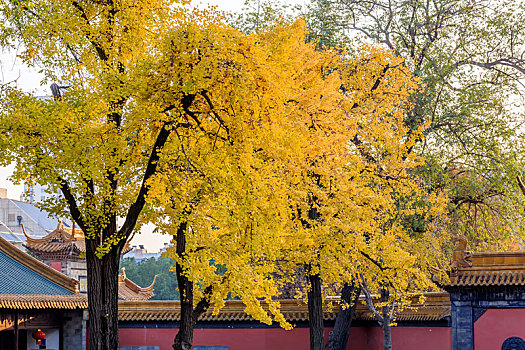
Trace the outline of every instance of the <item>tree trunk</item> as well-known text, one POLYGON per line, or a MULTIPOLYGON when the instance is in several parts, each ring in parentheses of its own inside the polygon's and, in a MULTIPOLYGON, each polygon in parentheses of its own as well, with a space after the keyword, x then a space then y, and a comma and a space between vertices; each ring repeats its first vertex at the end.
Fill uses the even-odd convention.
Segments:
POLYGON ((194 325, 193 318, 193 284, 187 277, 183 275, 181 265, 176 263, 176 273, 179 287, 180 297, 180 304, 181 312, 179 330, 174 340, 173 349, 176 350, 191 350, 193 345, 193 329, 194 325))
MULTIPOLYGON (((172 346, 173 350, 191 350, 193 346, 193 329, 199 318, 210 306, 210 298, 213 290, 212 286, 206 287, 203 292, 203 298, 193 308, 193 282, 184 273, 183 267, 180 263, 176 262, 176 274, 180 296, 181 314, 179 329, 172 346)), ((176 243, 176 253, 180 259, 184 259, 186 244, 186 238, 187 222, 180 223, 175 237, 176 243)))
POLYGON ((86 257, 88 276, 88 292, 89 332, 90 350, 119 350, 118 322, 118 280, 120 255, 123 244, 119 243, 100 259, 96 257, 95 252, 99 242, 95 239, 86 239, 86 257))
POLYGON ((361 290, 358 284, 353 283, 351 284, 345 283, 341 292, 341 300, 342 302, 338 312, 333 330, 329 335, 328 350, 345 350, 347 344, 350 332, 351 325, 361 290))
MULTIPOLYGON (((173 349, 176 350, 191 350, 193 342, 193 329, 194 325, 193 318, 193 284, 184 273, 183 268, 180 263, 176 262, 176 274, 180 296, 180 303, 181 313, 179 330, 174 340, 173 349)), ((182 222, 177 229, 176 242, 176 252, 180 260, 184 258, 185 251, 187 222, 182 222)))
POLYGON ((389 291, 387 287, 383 287, 381 290, 381 300, 384 305, 382 308, 382 318, 383 318, 381 326, 383 331, 384 339, 384 350, 392 350, 391 327, 390 325, 392 321, 392 316, 391 316, 388 304, 389 298, 389 291))
POLYGON ((389 322, 383 322, 382 326, 384 337, 384 350, 392 350, 391 328, 391 327, 389 322))
POLYGON ((308 299, 309 324, 310 328, 310 350, 324 350, 324 334, 323 311, 322 306, 321 279, 318 273, 314 274, 310 274, 311 267, 307 265, 308 278, 309 282, 308 299))

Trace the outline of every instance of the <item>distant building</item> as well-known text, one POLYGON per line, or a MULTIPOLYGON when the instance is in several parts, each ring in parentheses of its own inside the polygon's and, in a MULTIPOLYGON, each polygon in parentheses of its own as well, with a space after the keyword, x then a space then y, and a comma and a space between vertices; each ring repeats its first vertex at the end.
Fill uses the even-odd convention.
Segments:
POLYGON ((21 236, 14 233, 2 222, 0 220, 0 237, 1 237, 14 245, 19 249, 23 249, 22 245, 24 242, 21 236))
MULTIPOLYGON (((85 256, 86 251, 85 244, 85 239, 83 231, 77 228, 66 228, 60 219, 58 225, 52 232, 41 238, 34 238, 26 235, 26 244, 24 245, 31 254, 39 259, 52 268, 78 281, 80 293, 87 293, 87 266, 85 256)), ((154 295, 153 290, 156 278, 156 276, 150 286, 143 288, 137 285, 126 277, 124 269, 123 268, 119 276, 118 295, 120 300, 148 300, 154 295)), ((129 246, 126 244, 123 251, 127 251, 129 246)))
POLYGON ((130 251, 122 256, 124 257, 122 258, 133 258, 136 262, 140 262, 144 260, 152 258, 157 259, 158 259, 163 256, 161 255, 166 251, 169 246, 169 244, 168 243, 164 243, 164 247, 159 250, 159 252, 155 253, 148 253, 144 246, 145 245, 141 245, 137 246, 136 245, 132 246, 130 251))
POLYGON ((60 191, 52 192, 49 187, 50 186, 37 184, 33 186, 29 186, 26 184, 24 184, 24 192, 21 194, 20 199, 21 201, 31 203, 38 203, 46 200, 50 198, 59 198, 63 196, 60 191))
MULTIPOLYGON (((0 189, 0 236, 16 245, 21 242, 25 242, 25 237, 23 234, 22 224, 28 235, 35 237, 43 237, 55 229, 58 217, 38 208, 33 204, 7 198, 7 191, 4 189, 0 189)), ((69 229, 72 225, 71 221, 63 219, 63 225, 69 229)))

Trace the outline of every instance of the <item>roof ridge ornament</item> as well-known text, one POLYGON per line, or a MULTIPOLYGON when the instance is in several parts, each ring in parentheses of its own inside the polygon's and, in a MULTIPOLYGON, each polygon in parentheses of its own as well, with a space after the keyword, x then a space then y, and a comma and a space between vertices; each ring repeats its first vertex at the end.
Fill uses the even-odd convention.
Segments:
POLYGON ((467 244, 468 242, 466 236, 460 236, 457 238, 457 242, 452 254, 451 271, 452 274, 457 274, 458 268, 472 267, 472 253, 469 251, 467 251, 467 244))
POLYGON ((60 218, 58 218, 58 221, 57 230, 64 230, 63 220, 60 218))
POLYGON ((157 280, 158 275, 155 275, 153 281, 150 286, 143 288, 142 289, 146 291, 150 291, 153 292, 155 283, 156 283, 156 278, 157 280))
POLYGON ((25 237, 26 237, 26 241, 28 238, 30 241, 31 237, 28 236, 25 229, 24 224, 21 223, 22 231, 25 237))
POLYGON ((124 281, 126 278, 125 267, 122 267, 121 270, 120 276, 119 276, 121 281, 124 281))

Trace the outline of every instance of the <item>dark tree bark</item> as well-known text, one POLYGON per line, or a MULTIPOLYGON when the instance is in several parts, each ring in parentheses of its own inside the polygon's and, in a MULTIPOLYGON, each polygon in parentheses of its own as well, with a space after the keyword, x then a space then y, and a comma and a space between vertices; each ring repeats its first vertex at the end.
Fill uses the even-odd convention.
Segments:
MULTIPOLYGON (((180 302, 181 314, 179 330, 174 340, 173 349, 176 350, 191 350, 193 343, 193 284, 184 273, 181 265, 177 261, 176 266, 176 274, 180 296, 180 302)), ((183 260, 186 246, 186 238, 187 222, 182 222, 178 228, 176 236, 176 254, 183 260)))
MULTIPOLYGON (((193 282, 184 274, 183 267, 177 261, 176 266, 176 274, 180 296, 181 319, 180 319, 179 330, 174 340, 173 350, 191 350, 193 347, 193 329, 199 318, 210 306, 209 299, 212 291, 212 287, 207 287, 204 291, 204 298, 193 308, 193 282)), ((186 251, 186 240, 187 222, 182 222, 179 226, 175 237, 176 243, 176 252, 180 259, 183 259, 186 251)))
POLYGON ((310 287, 308 291, 308 309, 309 315, 310 337, 310 350, 324 350, 324 327, 323 316, 322 301, 321 286, 322 282, 318 273, 310 274, 311 268, 309 264, 307 268, 309 285, 310 287))
POLYGON ((392 316, 391 311, 388 305, 389 297, 389 291, 387 287, 383 287, 385 288, 381 288, 381 302, 386 304, 382 308, 382 318, 383 318, 381 326, 382 326, 384 338, 384 350, 392 350, 391 327, 390 325, 392 322, 393 317, 392 316))
MULTIPOLYGON (((156 172, 161 152, 170 135, 171 125, 165 123, 158 135, 148 161, 139 193, 135 201, 130 207, 121 228, 117 231, 117 218, 116 213, 109 211, 101 212, 98 222, 108 222, 105 227, 95 227, 89 231, 69 185, 65 179, 58 177, 61 190, 68 204, 68 209, 74 220, 84 232, 95 231, 96 233, 93 238, 86 237, 86 260, 88 272, 88 284, 89 338, 91 350, 118 350, 119 346, 118 327, 118 285, 119 263, 122 249, 134 229, 139 216, 145 204, 145 199, 149 190, 147 182, 156 172), (103 257, 98 258, 96 254, 98 247, 105 241, 118 241, 103 257)), ((113 207, 112 197, 117 189, 116 175, 119 169, 109 169, 107 178, 112 191, 110 196, 105 203, 103 211, 113 207)), ((85 179, 92 196, 95 187, 91 179, 85 179)), ((89 195, 84 200, 90 200, 89 195)))
POLYGON ((328 350, 345 350, 349 337, 351 324, 353 319, 361 290, 358 284, 352 283, 351 284, 345 283, 341 292, 341 305, 338 312, 333 330, 329 335, 328 350))
MULTIPOLYGON (((111 251, 99 259, 93 254, 86 254, 88 274, 88 288, 89 318, 88 322, 89 328, 89 341, 91 350, 116 350, 119 348, 118 327, 118 283, 119 263, 122 244, 113 247, 111 251)), ((99 243, 95 240, 89 238, 86 242, 87 251, 95 251, 99 243)))

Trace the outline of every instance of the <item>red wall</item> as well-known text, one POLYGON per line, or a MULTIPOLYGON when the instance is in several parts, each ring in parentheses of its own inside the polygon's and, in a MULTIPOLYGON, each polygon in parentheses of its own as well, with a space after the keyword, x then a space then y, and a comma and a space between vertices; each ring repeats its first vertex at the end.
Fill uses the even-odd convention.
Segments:
MULTIPOLYGON (((394 349, 405 350, 452 350, 452 333, 450 327, 392 327, 392 344, 394 349)), ((368 343, 366 348, 361 348, 364 350, 383 350, 383 333, 380 327, 367 328, 368 343)))
POLYGON ((62 272, 62 265, 61 261, 50 261, 49 264, 49 266, 59 272, 62 272))
MULTIPOLYGON (((309 349, 309 328, 296 328, 290 331, 277 328, 236 328, 232 329, 218 328, 197 328, 194 332, 194 345, 228 345, 230 350, 272 350, 279 349, 296 350, 309 349)), ((392 339, 394 348, 402 350, 451 350, 451 329, 447 327, 395 327, 392 331, 392 339)), ((142 328, 119 328, 120 346, 160 346, 160 350, 172 350, 173 339, 177 333, 177 329, 142 328)), ((362 327, 354 327, 351 331, 351 336, 347 349, 358 350, 382 350, 383 341, 381 328, 377 327, 366 328, 362 327)), ((328 334, 331 328, 326 328, 325 333, 325 339, 328 340, 328 334)))
POLYGON ((525 339, 525 308, 514 308, 510 309, 488 309, 474 324, 474 341, 476 350, 489 350, 500 349, 505 339, 513 336, 517 336, 525 339))

